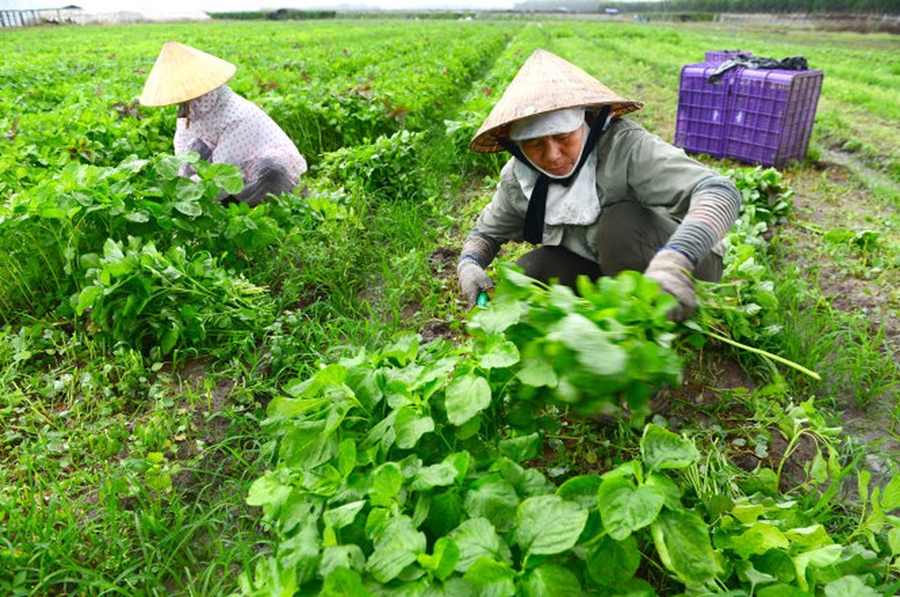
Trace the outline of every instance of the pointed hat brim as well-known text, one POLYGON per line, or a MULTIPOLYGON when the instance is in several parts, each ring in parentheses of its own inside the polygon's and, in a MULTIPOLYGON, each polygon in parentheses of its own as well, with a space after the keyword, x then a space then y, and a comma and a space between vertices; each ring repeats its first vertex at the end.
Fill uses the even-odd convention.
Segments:
POLYGON ((525 117, 566 108, 612 105, 611 114, 617 116, 623 115, 639 109, 643 106, 642 102, 625 99, 619 96, 586 72, 563 59, 545 50, 536 49, 520 69, 470 143, 470 148, 477 153, 492 153, 504 150, 497 138, 508 138, 510 123, 525 117))
POLYGON ((218 88, 232 78, 236 71, 235 65, 217 57, 183 44, 173 41, 168 41, 164 45, 148 76, 139 100, 143 106, 166 106, 192 100, 218 88))

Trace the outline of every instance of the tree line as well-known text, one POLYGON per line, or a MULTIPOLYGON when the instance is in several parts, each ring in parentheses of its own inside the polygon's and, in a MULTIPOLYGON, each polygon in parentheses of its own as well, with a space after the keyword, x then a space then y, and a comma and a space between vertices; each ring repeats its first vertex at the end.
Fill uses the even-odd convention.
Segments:
POLYGON ((600 10, 615 8, 625 12, 659 12, 664 10, 673 12, 728 13, 782 13, 833 14, 900 15, 900 2, 896 0, 665 0, 661 1, 600 3, 600 10))

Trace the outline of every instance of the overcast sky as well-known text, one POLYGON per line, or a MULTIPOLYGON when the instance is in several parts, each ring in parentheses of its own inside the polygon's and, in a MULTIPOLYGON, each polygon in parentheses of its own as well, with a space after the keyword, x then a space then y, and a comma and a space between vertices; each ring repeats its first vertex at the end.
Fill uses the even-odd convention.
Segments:
POLYGON ((55 8, 70 5, 76 5, 88 11, 97 12, 128 10, 143 10, 174 11, 201 10, 218 12, 227 11, 270 9, 281 8, 331 8, 336 9, 349 6, 357 7, 362 6, 385 9, 438 8, 456 9, 460 8, 511 9, 517 0, 324 0, 133 0, 129 2, 118 0, 0 0, 0 9, 26 9, 55 8))

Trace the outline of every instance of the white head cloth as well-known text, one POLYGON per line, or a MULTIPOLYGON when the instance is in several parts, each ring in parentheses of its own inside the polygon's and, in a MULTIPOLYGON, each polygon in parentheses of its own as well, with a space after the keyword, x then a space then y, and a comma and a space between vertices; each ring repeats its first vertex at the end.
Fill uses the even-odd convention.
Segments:
POLYGON ((512 141, 517 142, 547 136, 568 133, 574 131, 584 122, 585 112, 583 106, 552 111, 519 119, 510 124, 509 136, 512 141))

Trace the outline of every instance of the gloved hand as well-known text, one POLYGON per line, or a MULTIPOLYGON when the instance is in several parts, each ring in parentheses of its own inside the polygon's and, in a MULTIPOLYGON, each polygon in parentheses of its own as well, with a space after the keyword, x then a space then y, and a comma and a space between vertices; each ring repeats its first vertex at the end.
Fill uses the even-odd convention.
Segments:
POLYGON ((673 249, 663 249, 656 254, 650 262, 644 273, 644 275, 656 281, 662 290, 678 300, 678 305, 671 310, 668 315, 671 321, 680 322, 689 317, 696 311, 697 303, 694 281, 691 275, 694 267, 690 260, 683 254, 673 249))
POLYGON ((460 286, 462 293, 470 307, 475 306, 479 293, 489 289, 494 286, 493 282, 480 265, 472 259, 462 259, 457 266, 457 273, 460 286))

